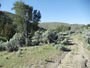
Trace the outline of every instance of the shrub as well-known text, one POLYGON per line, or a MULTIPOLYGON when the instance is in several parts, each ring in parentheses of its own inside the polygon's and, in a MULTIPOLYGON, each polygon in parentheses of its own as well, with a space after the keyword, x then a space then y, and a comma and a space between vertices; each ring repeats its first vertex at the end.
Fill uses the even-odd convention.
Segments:
POLYGON ((23 46, 25 43, 25 41, 23 33, 16 33, 13 37, 13 38, 8 41, 12 43, 10 44, 20 45, 18 46, 23 46))
POLYGON ((4 37, 0 36, 0 41, 6 42, 8 40, 7 37, 4 37))
POLYGON ((6 47, 1 45, 0 46, 0 51, 5 51, 6 49, 6 47))
POLYGON ((39 45, 40 41, 38 40, 32 40, 32 45, 39 45))
POLYGON ((70 35, 75 33, 74 29, 73 31, 72 29, 69 33, 70 35))
POLYGON ((56 49, 64 51, 70 51, 70 48, 69 50, 66 46, 65 48, 65 45, 61 44, 56 44, 55 47, 56 49))
POLYGON ((65 45, 60 44, 56 44, 55 47, 56 49, 60 49, 65 45))
POLYGON ((6 49, 6 47, 2 44, 3 42, 1 40, 0 45, 0 51, 5 51, 6 49))
POLYGON ((84 43, 86 44, 86 48, 90 50, 90 32, 86 32, 84 36, 84 43))
POLYGON ((0 43, 0 47, 1 49, 0 50, 5 50, 6 48, 8 52, 18 51, 19 47, 24 45, 24 38, 23 33, 17 33, 13 36, 14 37, 9 40, 10 41, 0 43))
POLYGON ((66 50, 65 46, 62 44, 56 44, 55 47, 56 49, 64 51, 66 50))
POLYGON ((57 32, 58 40, 59 41, 63 41, 65 39, 65 35, 64 37, 63 34, 59 32, 58 34, 57 32))
POLYGON ((57 37, 56 32, 52 32, 51 30, 46 30, 48 31, 36 31, 33 37, 32 38, 32 42, 33 46, 35 44, 43 44, 41 43, 48 44, 46 43, 50 44, 49 43, 57 42, 54 40, 57 40, 57 37))
POLYGON ((32 41, 32 45, 39 45, 39 44, 41 40, 43 31, 38 30, 38 32, 37 30, 31 40, 32 41))
MULTIPOLYGON (((64 36, 66 36, 70 33, 68 32, 60 32, 58 33, 52 30, 40 31, 38 29, 38 32, 37 30, 31 40, 33 46, 34 45, 44 44, 43 43, 45 44, 54 43, 57 44, 55 43, 60 43, 62 41, 67 37, 64 36)), ((67 41, 66 40, 66 42, 67 42, 67 41)))
POLYGON ((45 31, 42 35, 42 41, 45 43, 56 43, 57 37, 57 36, 56 32, 52 32, 51 30, 49 30, 45 31))
POLYGON ((48 44, 50 43, 49 39, 47 37, 43 37, 41 41, 41 43, 48 44))
POLYGON ((13 37, 13 38, 8 41, 6 45, 7 45, 7 51, 9 52, 18 51, 19 47, 24 45, 24 41, 25 43, 23 33, 16 33, 13 37))
POLYGON ((57 32, 63 32, 71 30, 71 27, 70 26, 60 25, 62 26, 58 26, 55 30, 57 32))
POLYGON ((7 49, 8 52, 18 51, 19 47, 16 45, 8 44, 7 49))
POLYGON ((70 43, 68 39, 69 38, 66 38, 62 41, 60 42, 64 45, 69 45, 70 43))
POLYGON ((18 51, 19 46, 15 43, 18 43, 14 40, 9 40, 11 41, 4 42, 3 41, 2 46, 6 48, 3 49, 6 50, 9 52, 18 51))

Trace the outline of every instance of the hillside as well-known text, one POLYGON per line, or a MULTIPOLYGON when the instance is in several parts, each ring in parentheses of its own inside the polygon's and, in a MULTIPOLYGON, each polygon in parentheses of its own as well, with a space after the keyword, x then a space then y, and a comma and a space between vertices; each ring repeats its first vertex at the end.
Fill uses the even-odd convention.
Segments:
POLYGON ((62 25, 66 25, 70 26, 70 24, 61 22, 43 22, 39 24, 39 27, 41 27, 45 29, 54 29, 59 26, 62 25))
POLYGON ((81 24, 70 24, 62 22, 43 22, 38 25, 38 26, 45 29, 55 29, 57 27, 62 25, 69 26, 73 29, 80 28, 85 25, 81 24))

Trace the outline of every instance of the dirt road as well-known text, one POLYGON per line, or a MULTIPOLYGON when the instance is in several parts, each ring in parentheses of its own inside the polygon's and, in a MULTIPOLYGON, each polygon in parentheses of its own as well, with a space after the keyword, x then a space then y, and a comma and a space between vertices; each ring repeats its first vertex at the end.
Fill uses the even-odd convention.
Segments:
POLYGON ((67 54, 63 60, 62 58, 62 61, 60 65, 59 64, 57 68, 90 68, 90 53, 87 49, 83 48, 83 43, 80 41, 76 39, 74 39, 71 41, 75 43, 75 45, 73 45, 73 47, 72 51, 67 54))
POLYGON ((63 55, 59 58, 58 59, 55 63, 48 63, 46 67, 47 68, 90 68, 90 53, 87 49, 83 48, 83 44, 80 40, 76 39, 75 40, 73 37, 72 42, 76 44, 73 45, 69 47, 71 47, 71 51, 69 52, 64 52, 64 54, 61 54, 63 55))

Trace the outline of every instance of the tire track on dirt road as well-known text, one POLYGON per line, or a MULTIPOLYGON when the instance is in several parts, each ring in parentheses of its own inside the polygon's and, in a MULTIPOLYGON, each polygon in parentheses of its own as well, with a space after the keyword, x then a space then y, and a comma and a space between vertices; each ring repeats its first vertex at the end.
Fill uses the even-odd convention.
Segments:
POLYGON ((83 43, 77 39, 72 38, 74 39, 72 40, 74 44, 75 43, 78 44, 73 46, 74 49, 76 45, 78 49, 78 51, 76 51, 72 52, 72 51, 68 53, 62 61, 63 62, 59 65, 58 66, 57 68, 90 68, 90 58, 89 60, 90 56, 87 54, 87 50, 86 52, 84 47, 83 49, 83 43))

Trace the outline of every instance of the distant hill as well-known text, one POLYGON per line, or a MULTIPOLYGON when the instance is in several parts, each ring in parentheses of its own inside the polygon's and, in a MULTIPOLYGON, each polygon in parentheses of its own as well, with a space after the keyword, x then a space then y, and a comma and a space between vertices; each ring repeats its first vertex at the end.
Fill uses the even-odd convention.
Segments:
POLYGON ((43 22, 38 25, 38 26, 45 29, 53 29, 57 28, 57 27, 62 25, 69 26, 74 30, 74 29, 78 29, 82 27, 83 26, 85 25, 79 24, 71 24, 60 22, 43 22))
POLYGON ((38 26, 45 29, 54 29, 59 26, 62 25, 70 26, 71 24, 60 22, 42 22, 44 23, 40 23, 38 26))

